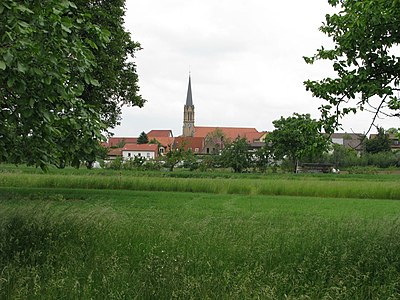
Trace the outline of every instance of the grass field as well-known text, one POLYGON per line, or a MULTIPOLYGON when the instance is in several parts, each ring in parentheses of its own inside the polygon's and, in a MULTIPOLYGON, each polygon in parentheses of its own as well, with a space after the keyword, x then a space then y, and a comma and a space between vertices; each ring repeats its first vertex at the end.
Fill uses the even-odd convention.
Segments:
POLYGON ((386 175, 364 176, 255 176, 220 174, 184 174, 172 176, 163 173, 94 172, 69 170, 47 174, 36 173, 34 169, 15 169, 8 166, 0 170, 0 299, 172 299, 396 299, 400 298, 400 201, 396 200, 399 182, 397 176, 386 175), (341 190, 332 196, 318 194, 324 187, 328 190, 341 190), (274 186, 280 189, 280 195, 274 195, 274 186), (152 181, 152 185, 145 185, 146 180, 152 181), (295 189, 297 196, 290 196, 295 189))

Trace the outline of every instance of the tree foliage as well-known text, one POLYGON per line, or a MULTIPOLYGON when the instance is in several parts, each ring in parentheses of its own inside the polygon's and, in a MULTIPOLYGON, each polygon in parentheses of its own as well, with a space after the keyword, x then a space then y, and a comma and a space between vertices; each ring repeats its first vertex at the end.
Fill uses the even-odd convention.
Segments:
POLYGON ((331 163, 336 167, 334 168, 341 168, 351 166, 357 164, 358 160, 358 156, 356 151, 343 145, 337 144, 333 144, 332 146, 331 153, 325 155, 325 161, 331 163))
MULTIPOLYGON (((107 23, 99 21, 112 19, 104 7, 102 15, 95 9, 108 1, 80 1, 74 2, 63 0, 25 1, 3 0, 0 4, 0 160, 16 163, 26 163, 43 167, 50 163, 62 166, 68 163, 78 167, 82 161, 93 159, 101 150, 100 142, 103 133, 114 121, 119 113, 118 106, 121 105, 122 89, 112 92, 104 92, 108 87, 104 79, 108 71, 102 61, 107 61, 107 55, 111 63, 117 56, 121 63, 128 57, 119 52, 113 53, 110 47, 115 39, 110 33, 114 28, 107 23), (103 94, 99 96, 96 91, 104 90, 103 94), (121 97, 113 97, 113 92, 121 97)), ((130 78, 137 76, 134 69, 120 63, 115 69, 120 68, 119 74, 114 74, 114 83, 121 79, 121 73, 131 73, 130 78)), ((131 81, 130 91, 132 95, 137 93, 136 81, 131 81)), ((129 101, 134 105, 142 105, 141 101, 129 101)), ((115 17, 115 23, 122 22, 122 17, 115 17)), ((110 5, 122 5, 116 2, 109 1, 110 5)), ((133 51, 133 47, 126 47, 133 51)))
POLYGON ((251 166, 251 156, 249 152, 249 145, 246 138, 237 137, 232 143, 228 144, 224 148, 221 153, 221 160, 224 166, 232 168, 234 172, 239 173, 251 166))
MULTIPOLYGON (((110 128, 112 128, 119 124, 122 105, 143 106, 144 101, 139 94, 138 77, 135 64, 131 58, 133 58, 137 50, 141 49, 140 44, 132 40, 129 33, 124 28, 125 0, 109 0, 105 1, 93 0, 73 0, 81 13, 90 14, 92 23, 111 33, 109 40, 106 47, 95 47, 91 50, 96 59, 96 63, 90 72, 94 78, 95 77, 99 84, 86 84, 83 92, 81 96, 86 102, 95 105, 99 110, 103 122, 110 128)), ((82 35, 86 38, 87 33, 83 31, 82 35)))
POLYGON ((175 168, 178 163, 182 162, 187 159, 192 160, 193 154, 191 150, 186 150, 183 144, 176 148, 171 147, 173 146, 169 146, 169 151, 166 153, 165 158, 165 165, 171 172, 175 168))
POLYGON ((256 150, 253 158, 254 168, 256 169, 263 173, 267 171, 268 166, 272 165, 271 158, 271 153, 270 148, 266 145, 256 150))
POLYGON ((147 144, 149 142, 147 134, 143 131, 139 136, 137 140, 137 144, 147 144))
POLYGON ((295 170, 297 163, 302 160, 307 159, 311 159, 322 154, 328 147, 327 137, 320 132, 321 123, 311 118, 309 114, 299 114, 295 113, 293 116, 286 118, 282 117, 278 120, 273 121, 275 129, 267 135, 266 143, 269 148, 271 153, 276 160, 287 159, 295 170))
POLYGON ((365 147, 366 152, 371 153, 386 152, 391 151, 391 144, 389 138, 389 134, 385 133, 385 130, 382 128, 378 128, 378 134, 374 137, 373 137, 366 141, 366 149, 365 147))
POLYGON ((350 113, 366 110, 374 113, 371 127, 379 115, 400 116, 399 86, 400 74, 400 56, 398 52, 398 46, 400 42, 400 3, 396 0, 354 0, 350 1, 336 0, 327 0, 331 5, 337 8, 338 12, 330 15, 326 15, 326 23, 319 29, 333 40, 335 46, 331 49, 320 48, 313 57, 305 57, 306 62, 311 64, 318 60, 331 60, 336 77, 315 81, 309 80, 305 82, 306 89, 311 91, 313 95, 326 101, 320 108, 327 132, 332 132, 340 126, 340 118, 350 113))

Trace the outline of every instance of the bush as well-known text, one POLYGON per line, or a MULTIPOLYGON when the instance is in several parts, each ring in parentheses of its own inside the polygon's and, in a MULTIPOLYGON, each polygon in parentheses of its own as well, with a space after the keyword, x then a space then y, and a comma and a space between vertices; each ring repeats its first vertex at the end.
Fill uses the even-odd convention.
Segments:
POLYGON ((116 158, 109 163, 108 168, 116 170, 120 170, 122 167, 123 162, 122 157, 118 157, 116 158))

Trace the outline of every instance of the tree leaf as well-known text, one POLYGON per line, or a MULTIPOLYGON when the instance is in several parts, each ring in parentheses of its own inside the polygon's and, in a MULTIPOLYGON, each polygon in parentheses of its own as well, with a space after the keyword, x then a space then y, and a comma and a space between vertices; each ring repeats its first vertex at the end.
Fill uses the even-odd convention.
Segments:
POLYGON ((27 68, 23 63, 19 62, 17 64, 17 68, 19 72, 24 73, 26 72, 27 68))

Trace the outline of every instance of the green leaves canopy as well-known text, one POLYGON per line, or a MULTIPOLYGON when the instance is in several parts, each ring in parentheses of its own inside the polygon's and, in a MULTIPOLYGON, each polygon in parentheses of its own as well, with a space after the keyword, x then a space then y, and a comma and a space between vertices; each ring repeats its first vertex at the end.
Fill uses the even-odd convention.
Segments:
POLYGON ((365 110, 372 111, 374 115, 371 126, 379 114, 399 116, 400 100, 397 91, 399 91, 400 57, 398 50, 400 39, 400 4, 398 0, 328 0, 331 5, 338 8, 338 13, 326 16, 326 21, 320 29, 324 33, 331 37, 335 46, 331 49, 320 48, 313 57, 305 57, 306 62, 311 64, 318 60, 331 60, 337 76, 332 78, 326 78, 319 81, 309 80, 305 82, 306 89, 312 92, 314 96, 326 100, 328 104, 323 104, 320 108, 327 132, 333 132, 340 124, 340 118, 347 114, 365 110))
POLYGON ((228 144, 224 148, 221 153, 221 160, 223 164, 227 167, 231 167, 235 173, 239 173, 251 166, 251 155, 249 152, 249 145, 246 138, 237 137, 232 143, 228 144))
POLYGON ((387 152, 391 151, 391 143, 389 139, 389 134, 385 132, 383 128, 377 128, 378 130, 378 134, 374 137, 366 141, 365 148, 366 152, 371 153, 387 152))
MULTIPOLYGON (((145 102, 139 94, 138 77, 136 70, 136 66, 132 59, 137 51, 141 49, 140 44, 132 40, 129 33, 124 29, 125 0, 109 0, 105 1, 91 0, 73 0, 81 12, 91 16, 91 22, 103 30, 111 33, 109 40, 105 47, 92 47, 91 50, 96 60, 96 64, 89 73, 92 77, 96 78, 97 84, 90 83, 86 85, 81 97, 87 103, 95 104, 101 114, 102 120, 108 127, 112 128, 119 124, 122 105, 138 106, 142 107, 145 102)), ((92 36, 83 33, 85 39, 93 40, 92 36)))
MULTIPOLYGON (((82 160, 93 160, 104 131, 111 125, 115 124, 122 101, 121 97, 127 97, 127 104, 142 105, 140 96, 133 97, 137 91, 137 76, 131 63, 124 64, 127 54, 133 53, 135 47, 133 42, 128 42, 128 34, 124 35, 125 46, 121 52, 114 53, 119 63, 111 65, 114 72, 107 84, 101 71, 100 55, 105 62, 107 56, 114 56, 109 46, 115 38, 110 36, 111 26, 107 23, 100 22, 101 18, 110 19, 112 16, 96 15, 96 19, 89 13, 92 8, 94 13, 96 5, 104 5, 105 1, 86 1, 84 10, 80 5, 84 3, 57 0, 25 1, 3 0, 0 4, 0 161, 19 163, 23 162, 43 167, 50 163, 62 166, 67 163, 78 166, 82 160), (105 92, 113 80, 123 82, 115 89, 105 92), (123 83, 132 77, 136 79, 127 84, 123 83), (119 74, 130 74, 124 77, 119 74)), ((122 16, 114 18, 116 23, 122 22, 122 16)), ((119 1, 119 12, 123 10, 123 2, 119 1)))
POLYGON ((321 123, 311 118, 309 114, 298 114, 296 113, 292 116, 286 118, 282 117, 278 120, 273 121, 275 129, 267 135, 266 144, 274 158, 279 160, 280 159, 287 158, 295 168, 297 162, 303 159, 309 159, 322 154, 328 148, 327 137, 320 132, 321 123))

